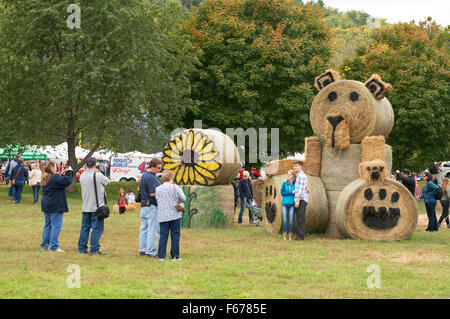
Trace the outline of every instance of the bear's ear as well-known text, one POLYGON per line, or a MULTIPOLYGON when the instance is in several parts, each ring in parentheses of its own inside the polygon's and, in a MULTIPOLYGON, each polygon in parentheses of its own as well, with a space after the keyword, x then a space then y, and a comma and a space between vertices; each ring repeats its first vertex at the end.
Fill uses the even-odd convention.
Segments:
POLYGON ((324 73, 315 78, 315 86, 319 91, 329 84, 336 81, 340 80, 340 76, 338 72, 334 70, 330 69, 324 73))
POLYGON ((365 82, 365 85, 374 96, 377 100, 381 100, 391 92, 393 88, 390 84, 383 82, 378 74, 373 74, 370 78, 370 79, 365 82))

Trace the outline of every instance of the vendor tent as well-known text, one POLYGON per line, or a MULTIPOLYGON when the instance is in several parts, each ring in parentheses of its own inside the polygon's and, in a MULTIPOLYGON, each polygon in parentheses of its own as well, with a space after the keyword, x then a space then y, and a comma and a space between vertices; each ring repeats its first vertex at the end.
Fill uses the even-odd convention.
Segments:
POLYGON ((0 149, 0 158, 12 158, 16 156, 14 155, 20 154, 23 160, 45 160, 47 159, 47 155, 46 153, 37 151, 29 147, 14 147, 12 148, 0 149))

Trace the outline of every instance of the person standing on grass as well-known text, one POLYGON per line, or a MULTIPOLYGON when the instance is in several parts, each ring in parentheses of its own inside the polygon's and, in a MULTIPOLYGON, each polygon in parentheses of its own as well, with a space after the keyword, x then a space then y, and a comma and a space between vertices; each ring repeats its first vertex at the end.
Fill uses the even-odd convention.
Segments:
POLYGON ((42 172, 39 168, 39 167, 38 163, 34 163, 33 166, 33 170, 31 171, 30 180, 30 184, 32 188, 33 192, 34 205, 35 204, 37 204, 39 200, 39 192, 41 184, 42 172))
POLYGON ((450 198, 450 179, 447 177, 445 177, 442 182, 441 187, 443 194, 442 198, 440 201, 442 208, 442 213, 439 219, 437 228, 439 228, 442 222, 445 220, 447 225, 447 228, 450 228, 449 214, 450 198))
POLYGON ((70 166, 64 171, 62 175, 57 174, 57 164, 49 160, 45 166, 41 182, 43 193, 41 203, 41 209, 44 213, 45 219, 45 223, 42 234, 41 250, 49 249, 52 252, 58 252, 60 253, 65 252, 59 248, 59 235, 62 229, 63 221, 63 213, 68 212, 68 208, 65 188, 71 184, 74 176, 72 169, 70 166))
POLYGON ((21 200, 22 194, 23 189, 25 184, 28 180, 28 170, 25 168, 23 159, 19 158, 16 166, 12 169, 11 176, 11 182, 14 182, 14 194, 13 198, 15 202, 15 204, 19 204, 21 200))
POLYGON ((173 260, 181 260, 179 252, 179 246, 181 223, 182 213, 176 209, 177 201, 185 202, 186 197, 182 189, 177 185, 173 183, 174 176, 172 171, 166 170, 162 172, 161 181, 163 184, 157 187, 155 197, 158 204, 158 220, 160 228, 160 236, 158 250, 158 257, 160 261, 164 261, 166 254, 166 250, 169 233, 170 231, 171 243, 171 247, 170 254, 173 260))
POLYGON ((438 188, 438 187, 433 181, 433 176, 430 172, 425 172, 424 179, 426 181, 426 185, 424 189, 424 200, 428 218, 429 222, 426 231, 438 231, 438 226, 436 214, 436 207, 437 201, 434 196, 438 188))
POLYGON ((411 175, 411 172, 407 169, 403 169, 402 172, 397 174, 396 179, 402 182, 403 185, 410 191, 413 196, 414 198, 415 196, 416 186, 416 182, 415 177, 411 175))
POLYGON ((9 189, 8 193, 9 199, 13 200, 14 198, 14 188, 12 184, 11 183, 11 178, 12 180, 11 174, 13 169, 17 164, 18 160, 22 157, 18 154, 17 154, 14 159, 10 160, 6 168, 6 180, 9 180, 9 189))
POLYGON ((104 219, 98 219, 96 212, 97 208, 105 205, 106 194, 105 187, 109 184, 110 180, 102 174, 96 171, 96 159, 93 157, 89 157, 86 162, 86 170, 80 177, 80 183, 82 195, 82 220, 80 234, 78 244, 78 250, 80 254, 88 254, 88 248, 89 234, 90 236, 90 255, 106 255, 106 253, 100 251, 100 240, 104 230, 104 219), (98 207, 95 191, 96 189, 98 200, 98 207), (94 174, 95 176, 95 185, 94 182, 94 174))
POLYGON ((156 257, 156 252, 158 240, 159 227, 158 218, 158 210, 156 198, 156 188, 161 185, 156 175, 156 174, 160 172, 162 168, 162 161, 157 158, 153 158, 150 162, 147 171, 142 176, 140 184, 140 188, 142 197, 140 214, 141 222, 139 237, 139 256, 156 257))
MULTIPOLYGON (((238 189, 239 191, 241 206, 238 219, 238 224, 242 224, 242 219, 243 215, 246 205, 249 207, 252 205, 253 194, 252 189, 250 173, 248 171, 244 171, 243 174, 243 179, 240 180, 238 189)), ((249 222, 252 223, 253 221, 253 217, 249 209, 249 222)))
POLYGON ((295 182, 296 176, 294 170, 289 170, 287 173, 287 181, 283 182, 280 193, 282 197, 282 209, 283 231, 283 240, 287 239, 288 223, 289 221, 289 240, 293 240, 294 230, 294 222, 295 202, 294 198, 295 194, 295 182))
POLYGON ((296 174, 295 188, 294 192, 295 206, 295 213, 298 225, 297 236, 295 240, 304 240, 306 229, 305 215, 308 202, 308 179, 306 175, 303 171, 303 161, 299 161, 294 164, 294 171, 296 174))

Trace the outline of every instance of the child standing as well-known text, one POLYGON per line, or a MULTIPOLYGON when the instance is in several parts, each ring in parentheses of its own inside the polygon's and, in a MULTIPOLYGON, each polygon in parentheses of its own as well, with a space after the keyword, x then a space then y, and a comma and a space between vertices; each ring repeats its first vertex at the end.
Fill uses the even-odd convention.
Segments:
POLYGON ((119 214, 123 214, 126 210, 126 207, 128 203, 127 197, 125 195, 124 189, 120 188, 119 193, 118 203, 119 209, 119 214))
POLYGON ((133 188, 129 188, 127 193, 126 196, 128 203, 135 203, 136 201, 135 195, 132 189, 133 188))

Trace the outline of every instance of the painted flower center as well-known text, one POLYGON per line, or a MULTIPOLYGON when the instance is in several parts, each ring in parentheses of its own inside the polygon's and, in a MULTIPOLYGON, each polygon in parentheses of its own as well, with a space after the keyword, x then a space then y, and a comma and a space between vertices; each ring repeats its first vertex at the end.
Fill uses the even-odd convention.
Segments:
POLYGON ((195 152, 191 150, 186 150, 180 153, 181 160, 183 164, 192 166, 196 163, 198 162, 198 154, 195 152))

